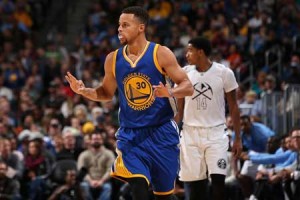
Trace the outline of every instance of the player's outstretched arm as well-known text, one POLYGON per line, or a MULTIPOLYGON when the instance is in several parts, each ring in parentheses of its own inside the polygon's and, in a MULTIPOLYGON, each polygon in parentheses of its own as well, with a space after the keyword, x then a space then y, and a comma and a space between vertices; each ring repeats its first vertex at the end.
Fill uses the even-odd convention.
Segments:
POLYGON ((157 53, 157 57, 159 65, 163 68, 168 76, 176 83, 177 87, 169 89, 161 83, 158 84, 160 85, 153 86, 154 88, 154 92, 155 96, 160 97, 171 97, 182 98, 186 96, 191 96, 193 93, 193 89, 192 85, 185 72, 179 65, 174 54, 173 53, 170 49, 164 46, 159 46, 157 53))
POLYGON ((65 75, 66 80, 69 82, 71 88, 74 92, 94 101, 101 101, 112 100, 113 97, 117 86, 115 78, 113 74, 113 56, 114 52, 112 52, 106 57, 105 66, 104 64, 105 70, 105 75, 103 80, 101 84, 96 88, 87 88, 82 81, 77 79, 69 72, 65 75))

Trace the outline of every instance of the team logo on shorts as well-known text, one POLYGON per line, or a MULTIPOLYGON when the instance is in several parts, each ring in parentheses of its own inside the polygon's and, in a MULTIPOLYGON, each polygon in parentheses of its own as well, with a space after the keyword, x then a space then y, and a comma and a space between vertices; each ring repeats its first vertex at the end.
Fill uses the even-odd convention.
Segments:
POLYGON ((144 110, 148 108, 152 105, 154 101, 152 85, 151 85, 149 77, 141 73, 132 73, 130 74, 124 78, 123 82, 124 86, 124 91, 127 101, 128 105, 133 109, 139 111, 144 110))
POLYGON ((224 160, 226 159, 219 159, 217 163, 218 167, 222 169, 225 169, 227 165, 226 161, 224 160))

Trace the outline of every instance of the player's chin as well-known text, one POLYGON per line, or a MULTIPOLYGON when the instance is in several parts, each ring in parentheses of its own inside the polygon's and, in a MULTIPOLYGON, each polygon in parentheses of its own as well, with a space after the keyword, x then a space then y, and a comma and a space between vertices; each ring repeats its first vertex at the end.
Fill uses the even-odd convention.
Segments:
POLYGON ((122 45, 126 45, 127 44, 127 40, 125 39, 120 39, 121 46, 122 45))
POLYGON ((189 65, 193 65, 194 64, 191 60, 187 60, 187 62, 189 65))

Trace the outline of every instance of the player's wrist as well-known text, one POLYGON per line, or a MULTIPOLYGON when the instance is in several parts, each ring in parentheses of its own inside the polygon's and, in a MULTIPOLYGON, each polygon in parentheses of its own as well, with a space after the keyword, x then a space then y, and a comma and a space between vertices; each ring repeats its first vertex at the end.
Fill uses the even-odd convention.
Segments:
POLYGON ((168 91, 169 97, 174 97, 173 89, 172 88, 168 88, 168 91))
POLYGON ((240 136, 236 136, 234 140, 237 141, 241 141, 241 137, 240 136))

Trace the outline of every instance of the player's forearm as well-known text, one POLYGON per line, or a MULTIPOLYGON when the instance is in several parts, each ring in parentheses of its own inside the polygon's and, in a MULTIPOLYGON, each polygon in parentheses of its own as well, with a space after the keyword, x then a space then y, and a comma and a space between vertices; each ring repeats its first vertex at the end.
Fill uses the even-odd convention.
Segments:
POLYGON ((179 86, 170 89, 170 92, 171 96, 178 98, 184 98, 186 96, 191 96, 193 93, 194 92, 193 87, 191 83, 188 79, 185 79, 185 80, 181 82, 181 83, 177 85, 179 86))
POLYGON ((84 97, 94 101, 107 101, 112 99, 113 98, 109 95, 107 95, 103 88, 104 87, 99 86, 98 88, 85 88, 84 92, 83 90, 81 94, 83 97, 84 95, 84 97))
POLYGON ((237 105, 237 104, 233 106, 232 107, 230 110, 231 117, 233 121, 233 124, 235 133, 235 137, 236 139, 240 139, 240 114, 239 109, 237 105))
POLYGON ((96 89, 92 88, 83 88, 85 89, 81 91, 80 94, 84 97, 90 100, 97 101, 98 101, 97 96, 97 94, 96 89))
POLYGON ((178 112, 174 118, 175 122, 178 124, 182 121, 183 117, 184 107, 184 98, 178 98, 177 100, 178 112))

